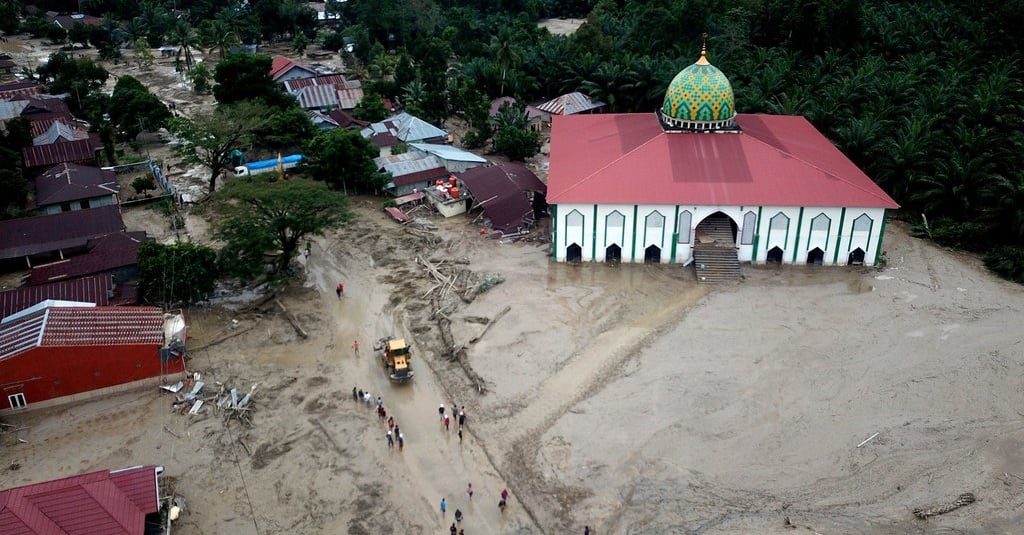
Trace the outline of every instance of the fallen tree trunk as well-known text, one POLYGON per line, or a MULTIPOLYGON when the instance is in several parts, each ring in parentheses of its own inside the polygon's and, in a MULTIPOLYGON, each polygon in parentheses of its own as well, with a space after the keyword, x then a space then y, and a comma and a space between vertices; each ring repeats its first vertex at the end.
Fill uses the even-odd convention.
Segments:
POLYGON ((302 328, 298 323, 297 319, 288 310, 278 299, 274 299, 274 300, 284 313, 285 317, 293 327, 297 333, 303 338, 308 338, 308 334, 302 328))
POLYGON ((498 313, 495 317, 488 322, 480 333, 480 334, 470 340, 468 344, 474 344, 479 341, 494 324, 502 317, 509 312, 511 308, 510 306, 506 306, 502 311, 498 313))

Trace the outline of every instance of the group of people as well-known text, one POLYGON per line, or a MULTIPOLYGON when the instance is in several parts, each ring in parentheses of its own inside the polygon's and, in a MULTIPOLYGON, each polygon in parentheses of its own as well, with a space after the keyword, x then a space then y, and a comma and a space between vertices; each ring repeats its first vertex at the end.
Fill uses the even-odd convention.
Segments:
MULTIPOLYGON (((382 397, 378 396, 375 403, 377 415, 379 420, 387 425, 387 430, 385 436, 388 449, 393 448, 397 442, 399 452, 404 450, 404 436, 393 416, 389 416, 384 406, 382 397)), ((373 396, 367 391, 353 387, 353 398, 357 403, 362 402, 368 407, 374 406, 373 396)))
POLYGON ((450 431, 452 421, 455 420, 458 425, 458 434, 460 443, 462 442, 463 436, 463 430, 466 420, 466 415, 465 406, 461 406, 458 410, 455 403, 452 404, 450 408, 450 415, 446 413, 444 404, 443 403, 439 405, 438 411, 440 420, 446 431, 450 431))

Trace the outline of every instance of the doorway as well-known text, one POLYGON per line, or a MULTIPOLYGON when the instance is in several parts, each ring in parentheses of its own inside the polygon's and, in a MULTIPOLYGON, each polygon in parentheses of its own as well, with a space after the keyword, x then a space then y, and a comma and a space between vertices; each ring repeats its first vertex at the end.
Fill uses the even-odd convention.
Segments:
POLYGON ((621 262, 621 247, 616 244, 612 244, 606 248, 605 255, 605 262, 610 265, 619 265, 621 262))
POLYGON ((824 256, 824 252, 819 248, 815 248, 808 253, 807 260, 807 265, 817 265, 819 266, 823 264, 824 256))
POLYGON ((661 262, 661 250, 658 246, 652 245, 645 249, 645 263, 650 264, 656 264, 661 262))
POLYGON ((766 263, 770 263, 781 264, 783 261, 783 257, 784 253, 782 249, 777 246, 769 250, 767 254, 766 263))
POLYGON ((577 264, 582 263, 582 247, 575 243, 574 243, 567 247, 566 254, 566 262, 571 263, 577 264))
POLYGON ((848 261, 848 265, 864 265, 865 252, 861 248, 857 248, 849 254, 848 261))

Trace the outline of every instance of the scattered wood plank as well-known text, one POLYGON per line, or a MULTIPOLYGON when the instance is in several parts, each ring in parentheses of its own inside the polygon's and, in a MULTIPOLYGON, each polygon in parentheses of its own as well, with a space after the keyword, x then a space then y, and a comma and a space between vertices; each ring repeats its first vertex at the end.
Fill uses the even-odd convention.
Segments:
POLYGON ((877 436, 881 433, 877 432, 872 435, 857 445, 856 447, 859 448, 863 446, 869 442, 877 437, 877 436))
POLYGON ((511 308, 510 306, 507 306, 486 324, 480 334, 470 340, 468 344, 473 344, 477 343, 496 322, 502 317, 509 312, 511 308))
POLYGON ((299 324, 297 319, 283 304, 279 299, 273 299, 283 312, 286 318, 293 327, 297 333, 299 335, 303 338, 308 338, 308 334, 304 330, 299 324))

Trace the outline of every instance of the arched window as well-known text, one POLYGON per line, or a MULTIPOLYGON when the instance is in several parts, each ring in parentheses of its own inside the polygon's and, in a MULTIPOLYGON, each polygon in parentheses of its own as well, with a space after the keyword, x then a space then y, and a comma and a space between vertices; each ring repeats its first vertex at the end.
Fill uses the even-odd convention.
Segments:
POLYGON ((624 240, 624 227, 625 215, 616 210, 606 216, 605 231, 605 245, 616 244, 622 244, 624 240))
POLYGON ((811 232, 823 231, 827 234, 830 229, 830 225, 831 221, 829 217, 824 214, 820 214, 811 220, 811 232))
POLYGON ((769 228, 768 243, 770 244, 780 242, 780 240, 784 247, 788 240, 788 229, 790 220, 788 216, 780 212, 771 218, 769 228))
POLYGON ((656 241, 656 243, 662 243, 664 235, 665 216, 656 211, 654 211, 645 218, 645 243, 649 243, 651 241, 656 241))
POLYGON ((691 239, 691 232, 692 214, 688 211, 685 210, 680 212, 677 227, 677 243, 684 244, 690 243, 691 239))
POLYGON ((583 227, 584 218, 583 214, 577 210, 573 210, 568 214, 566 216, 566 225, 572 230, 578 230, 572 227, 583 227))
POLYGON ((853 228, 853 232, 865 232, 870 231, 873 223, 873 221, 870 217, 865 214, 863 214, 854 220, 853 228))
POLYGON ((753 243, 753 238, 757 221, 756 215, 753 211, 749 211, 744 215, 741 239, 741 244, 746 245, 753 243))

